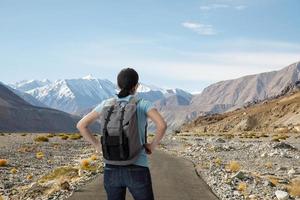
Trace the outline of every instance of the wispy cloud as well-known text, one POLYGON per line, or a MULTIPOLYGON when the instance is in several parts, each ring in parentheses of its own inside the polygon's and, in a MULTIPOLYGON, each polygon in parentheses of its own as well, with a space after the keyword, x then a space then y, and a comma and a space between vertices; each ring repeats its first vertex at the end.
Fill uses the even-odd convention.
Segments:
POLYGON ((247 6, 243 5, 240 5, 233 7, 237 10, 243 10, 247 8, 247 6))
POLYGON ((183 22, 182 25, 184 27, 194 31, 199 34, 202 35, 208 35, 206 36, 212 35, 216 35, 217 33, 214 29, 214 27, 212 25, 208 24, 204 24, 192 22, 183 22))
POLYGON ((208 4, 210 5, 206 5, 200 6, 200 10, 207 11, 213 10, 222 9, 232 8, 236 10, 243 10, 248 6, 244 5, 237 5, 221 4, 208 4))
POLYGON ((209 10, 222 8, 226 8, 231 7, 229 5, 225 4, 212 4, 210 5, 200 6, 200 9, 203 10, 209 10))

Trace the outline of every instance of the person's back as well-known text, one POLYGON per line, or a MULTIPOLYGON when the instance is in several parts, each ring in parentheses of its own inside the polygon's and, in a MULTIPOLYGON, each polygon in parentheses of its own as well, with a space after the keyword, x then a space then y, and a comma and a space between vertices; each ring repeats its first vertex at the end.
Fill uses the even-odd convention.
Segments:
MULTIPOLYGON (((125 200, 126 190, 127 186, 135 200, 153 200, 154 198, 152 187, 151 175, 149 170, 147 154, 151 154, 159 143, 165 133, 167 126, 164 120, 151 102, 143 99, 137 102, 137 126, 141 144, 144 144, 144 148, 142 149, 134 163, 127 165, 122 165, 105 163, 104 172, 104 186, 107 193, 108 200, 125 200), (156 126, 156 133, 151 143, 146 143, 145 138, 145 126, 147 122, 147 118, 150 118, 156 126)), ((134 69, 126 68, 119 73, 117 79, 120 90, 116 98, 118 102, 128 101, 132 98, 137 98, 135 94, 138 87, 138 74, 134 69)), ((101 150, 100 143, 91 133, 87 127, 99 118, 99 117, 105 113, 102 113, 104 106, 108 105, 113 102, 113 99, 108 99, 98 105, 89 113, 77 123, 77 127, 86 140, 92 143, 99 153, 101 150)))
MULTIPOLYGON (((147 121, 147 114, 150 109, 155 108, 152 102, 146 100, 138 97, 139 96, 135 95, 130 94, 129 96, 119 98, 121 97, 116 96, 112 98, 102 101, 102 103, 97 106, 92 110, 100 114, 102 111, 103 107, 108 107, 114 104, 116 99, 117 102, 128 102, 133 99, 134 97, 137 102, 137 108, 136 112, 137 112, 138 132, 140 137, 140 141, 141 145, 146 143, 145 132, 147 121)), ((146 167, 148 167, 148 160, 145 149, 143 149, 140 153, 138 158, 134 164, 146 167)))

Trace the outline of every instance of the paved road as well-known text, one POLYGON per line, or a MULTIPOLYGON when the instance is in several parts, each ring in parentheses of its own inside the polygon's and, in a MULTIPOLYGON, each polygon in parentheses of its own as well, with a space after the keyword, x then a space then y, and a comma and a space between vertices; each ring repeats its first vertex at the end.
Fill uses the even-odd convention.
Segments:
MULTIPOLYGON (((153 188, 156 200, 218 200, 203 180, 198 177, 191 162, 185 159, 176 157, 168 154, 164 152, 156 150, 154 154, 150 156, 150 168, 153 185, 153 188)), ((101 175, 86 185, 81 189, 73 193, 73 195, 67 200, 105 200, 106 196, 105 191, 103 185, 103 180, 101 175)), ((133 199, 127 189, 127 195, 126 199, 129 200, 133 199)))

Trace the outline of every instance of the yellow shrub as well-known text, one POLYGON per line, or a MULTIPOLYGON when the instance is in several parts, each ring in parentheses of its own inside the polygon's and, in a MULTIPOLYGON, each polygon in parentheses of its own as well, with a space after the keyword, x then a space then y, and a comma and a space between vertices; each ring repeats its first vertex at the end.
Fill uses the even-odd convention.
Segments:
POLYGON ((51 138, 55 136, 55 135, 50 133, 46 136, 49 138, 51 138))
POLYGON ((228 169, 232 172, 236 172, 240 170, 241 166, 239 162, 235 161, 230 161, 229 166, 228 164, 228 169))
POLYGON ((15 168, 13 168, 9 171, 13 174, 16 174, 17 173, 17 169, 15 168))
POLYGON ((34 141, 39 142, 47 142, 50 140, 45 136, 36 136, 34 139, 34 141))
POLYGON ((77 134, 73 134, 69 136, 68 137, 73 140, 77 140, 83 137, 81 136, 83 135, 77 134))
POLYGON ((31 175, 27 175, 26 179, 29 180, 31 180, 33 177, 33 175, 29 174, 31 175))
POLYGON ((63 140, 67 140, 69 138, 68 135, 64 135, 59 137, 63 140))
POLYGON ((2 166, 6 166, 8 162, 6 159, 0 159, 0 168, 2 166))
POLYGON ((44 157, 44 153, 42 152, 37 152, 36 155, 37 160, 38 159, 42 159, 44 157))
POLYGON ((98 158, 98 156, 96 155, 92 155, 91 158, 91 160, 97 160, 98 158))
POLYGON ((220 166, 222 164, 222 160, 220 158, 216 158, 214 161, 214 163, 218 166, 220 166))
POLYGON ((274 139, 273 137, 271 141, 276 142, 280 142, 280 139, 278 137, 274 137, 274 139))
POLYGON ((277 177, 269 176, 268 179, 274 186, 277 186, 279 182, 279 179, 277 177))
POLYGON ((247 188, 247 183, 243 182, 242 182, 238 184, 237 189, 237 190, 241 191, 245 191, 247 188))
POLYGON ((265 167, 269 169, 270 169, 274 166, 273 165, 271 162, 267 162, 266 164, 265 162, 265 167))
POLYGON ((290 194, 291 195, 294 197, 300 197, 300 179, 296 179, 292 180, 290 184, 288 186, 288 191, 290 194))
POLYGON ((61 166, 63 167, 59 167, 49 172, 40 178, 37 182, 40 183, 45 183, 54 180, 60 180, 58 179, 63 178, 67 177, 70 178, 78 176, 78 169, 74 167, 70 166, 61 166))
POLYGON ((86 168, 89 167, 90 163, 90 161, 86 159, 85 159, 81 161, 81 166, 82 168, 86 168))

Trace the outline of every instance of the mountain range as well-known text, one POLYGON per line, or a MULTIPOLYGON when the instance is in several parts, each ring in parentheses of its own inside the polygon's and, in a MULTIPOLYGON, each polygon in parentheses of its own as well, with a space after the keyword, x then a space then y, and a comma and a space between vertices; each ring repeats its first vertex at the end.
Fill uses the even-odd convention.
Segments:
MULTIPOLYGON (((50 108, 34 106, 27 102, 16 94, 1 82, 0 83, 0 131, 5 132, 28 132, 32 131, 37 132, 67 132, 76 130, 76 124, 80 117, 72 115, 71 114, 50 108)), ((93 129, 95 129, 95 125, 93 125, 93 129)))
MULTIPOLYGON (((216 113, 222 113, 253 104, 268 99, 272 99, 284 94, 300 80, 300 61, 286 67, 280 70, 245 76, 236 79, 221 81, 208 86, 199 94, 194 95, 181 89, 165 89, 151 85, 141 84, 137 91, 139 96, 154 103, 157 108, 165 118, 168 124, 168 127, 172 130, 176 129, 184 123, 191 121, 200 116, 216 113)), ((9 89, 33 105, 38 106, 54 108, 72 114, 83 116, 102 101, 115 95, 118 91, 117 85, 106 79, 98 79, 89 75, 82 78, 72 79, 56 80, 52 82, 48 80, 38 80, 22 81, 9 85, 9 89)), ((149 128, 153 127, 153 123, 149 128)))
MULTIPOLYGON (((30 95, 38 101, 35 102, 27 97, 27 100, 35 105, 39 103, 52 108, 61 110, 69 113, 82 115, 106 99, 114 96, 118 91, 116 84, 106 79, 101 79, 95 78, 89 75, 82 78, 58 80, 51 82, 48 80, 40 81, 38 80, 22 81, 15 84, 10 84, 9 86, 20 93, 22 97, 26 98, 25 93, 30 95)), ((184 90, 178 89, 167 90, 153 86, 141 84, 138 89, 138 96, 139 96, 152 102, 169 99, 172 96, 178 96, 178 104, 189 104, 192 95, 184 90)), ((173 102, 173 104, 177 102, 173 102)))
POLYGON ((235 79, 217 82, 207 87, 198 95, 194 96, 191 102, 191 106, 200 110, 204 112, 217 113, 223 112, 234 109, 238 108, 246 104, 251 102, 260 101, 274 97, 278 96, 292 84, 293 84, 300 80, 300 62, 297 62, 277 71, 273 71, 257 74, 245 76, 235 79))

